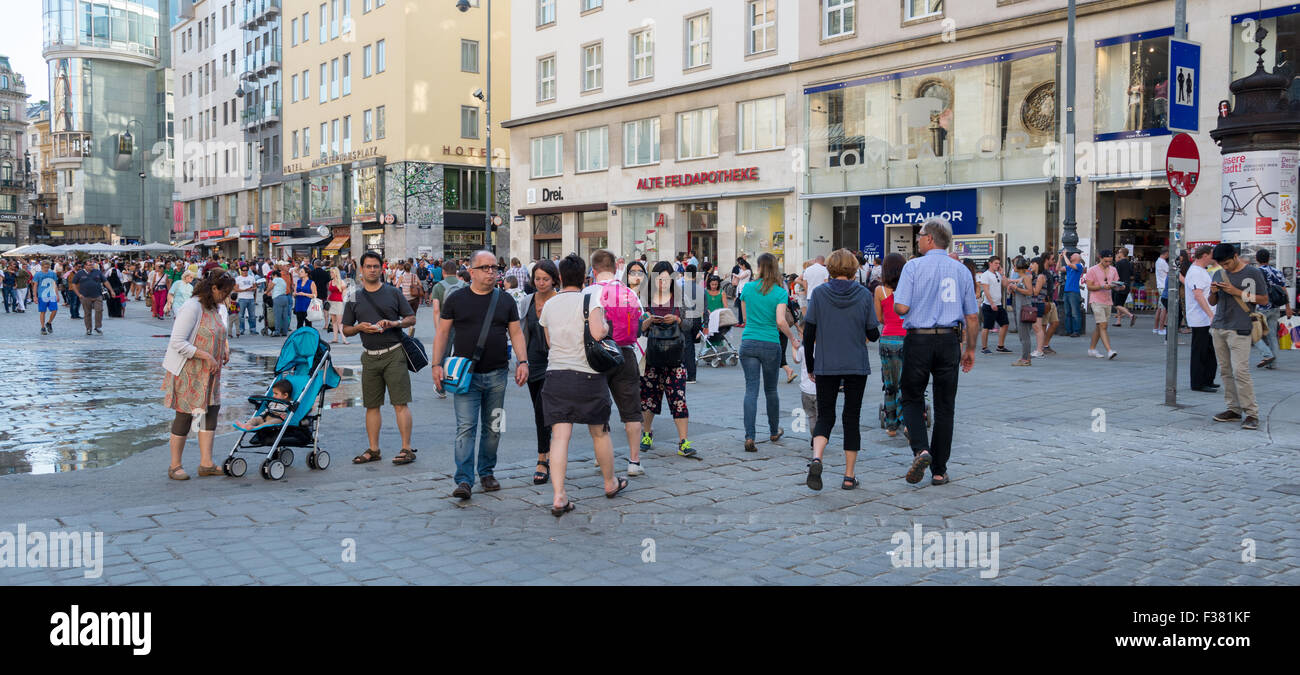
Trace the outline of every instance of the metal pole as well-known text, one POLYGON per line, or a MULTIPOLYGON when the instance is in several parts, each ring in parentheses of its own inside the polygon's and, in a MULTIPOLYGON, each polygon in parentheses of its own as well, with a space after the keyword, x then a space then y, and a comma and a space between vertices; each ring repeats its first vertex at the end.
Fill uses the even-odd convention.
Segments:
POLYGON ((1076 216, 1076 198, 1077 186, 1075 176, 1075 79, 1076 61, 1075 46, 1076 0, 1069 0, 1067 19, 1067 36, 1065 74, 1066 80, 1066 122, 1065 141, 1062 160, 1064 167, 1063 175, 1065 180, 1064 195, 1064 213, 1062 243, 1067 255, 1079 252, 1076 216))
POLYGON ((486 157, 487 185, 488 189, 486 211, 484 248, 495 253, 496 248, 492 240, 492 225, 494 194, 494 174, 492 162, 492 140, 491 93, 492 79, 491 42, 492 38, 491 21, 492 1, 488 0, 487 5, 486 77, 487 85, 485 91, 487 156, 486 157))
MULTIPOLYGON (((1168 291, 1168 304, 1166 334, 1165 404, 1169 406, 1177 406, 1178 337, 1181 318, 1180 287, 1177 264, 1183 229, 1183 199, 1171 190, 1169 251, 1168 260, 1170 267, 1167 279, 1168 291)), ((1186 0, 1175 0, 1174 38, 1186 39, 1186 0)))

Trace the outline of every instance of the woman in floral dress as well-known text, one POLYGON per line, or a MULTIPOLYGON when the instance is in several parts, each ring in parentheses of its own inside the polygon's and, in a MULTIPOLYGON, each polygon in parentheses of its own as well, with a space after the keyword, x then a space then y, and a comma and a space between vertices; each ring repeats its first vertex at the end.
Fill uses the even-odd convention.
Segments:
POLYGON ((182 467, 182 454, 195 416, 199 416, 202 424, 198 434, 200 456, 199 477, 221 475, 223 471, 213 463, 212 455, 221 394, 220 390, 221 370, 229 360, 230 354, 227 339, 225 302, 235 287, 235 280, 219 268, 194 286, 192 297, 178 309, 163 366, 166 371, 162 389, 165 393, 165 404, 175 411, 170 440, 171 460, 168 477, 174 480, 187 480, 189 476, 182 467))

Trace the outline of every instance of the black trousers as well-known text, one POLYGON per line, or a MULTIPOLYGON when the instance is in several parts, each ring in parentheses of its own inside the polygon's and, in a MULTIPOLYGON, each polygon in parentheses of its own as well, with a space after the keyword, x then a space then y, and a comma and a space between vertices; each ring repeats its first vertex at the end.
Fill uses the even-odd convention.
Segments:
POLYGON ((545 378, 534 380, 529 380, 527 384, 534 411, 537 437, 537 450, 539 454, 548 454, 551 438, 551 428, 543 423, 543 413, 542 390, 545 383, 545 378))
POLYGON ((1195 388, 1213 385, 1218 366, 1209 326, 1204 327, 1192 327, 1192 333, 1191 352, 1189 362, 1191 388, 1195 388))
POLYGON ((901 400, 904 420, 914 455, 927 450, 932 456, 931 471, 933 475, 947 475, 946 463, 950 456, 954 424, 955 402, 960 364, 960 345, 957 333, 930 335, 908 333, 904 341, 904 355, 901 380, 901 400), (933 436, 928 438, 924 414, 924 395, 931 377, 933 377, 933 436))
POLYGON ((820 436, 828 438, 836 420, 836 406, 840 385, 844 386, 845 399, 843 413, 844 451, 861 451, 860 414, 868 375, 817 375, 816 379, 817 399, 817 418, 813 433, 814 437, 820 436))

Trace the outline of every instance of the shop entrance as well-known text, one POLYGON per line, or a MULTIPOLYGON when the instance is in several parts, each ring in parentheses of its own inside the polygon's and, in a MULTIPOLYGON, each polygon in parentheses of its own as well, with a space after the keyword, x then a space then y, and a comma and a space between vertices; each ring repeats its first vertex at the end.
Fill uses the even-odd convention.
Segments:
POLYGON ((1169 237, 1170 191, 1166 188, 1146 188, 1097 192, 1098 226, 1097 239, 1091 248, 1091 259, 1086 264, 1094 264, 1100 250, 1108 248, 1112 250, 1127 247, 1131 250, 1135 276, 1133 288, 1129 298, 1130 308, 1138 311, 1153 310, 1158 302, 1159 292, 1154 287, 1154 274, 1155 262, 1168 245, 1169 237))
POLYGON ((689 253, 693 254, 702 263, 706 261, 717 262, 717 232, 695 231, 690 233, 689 238, 689 253))
POLYGON ((703 202, 685 204, 687 219, 688 241, 688 252, 694 255, 702 264, 705 260, 718 264, 717 251, 717 202, 703 202))

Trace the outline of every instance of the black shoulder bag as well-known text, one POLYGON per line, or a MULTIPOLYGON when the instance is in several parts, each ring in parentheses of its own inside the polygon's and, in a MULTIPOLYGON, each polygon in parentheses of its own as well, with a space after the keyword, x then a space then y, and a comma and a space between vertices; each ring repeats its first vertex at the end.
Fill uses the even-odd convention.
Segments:
MULTIPOLYGON (((397 328, 402 347, 406 354, 409 371, 418 373, 429 365, 429 358, 422 342, 406 333, 402 329, 397 328)), ((366 300, 369 305, 379 314, 378 308, 363 287, 359 288, 356 293, 366 300)))
POLYGON ((584 325, 584 344, 586 356, 589 365, 598 373, 606 373, 620 367, 624 362, 623 353, 610 336, 598 341, 592 337, 589 322, 589 313, 590 295, 584 294, 583 303, 584 325))

